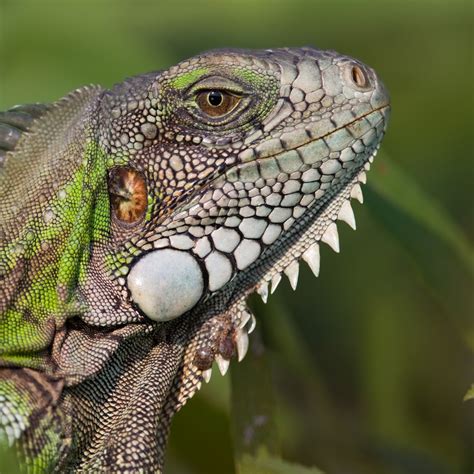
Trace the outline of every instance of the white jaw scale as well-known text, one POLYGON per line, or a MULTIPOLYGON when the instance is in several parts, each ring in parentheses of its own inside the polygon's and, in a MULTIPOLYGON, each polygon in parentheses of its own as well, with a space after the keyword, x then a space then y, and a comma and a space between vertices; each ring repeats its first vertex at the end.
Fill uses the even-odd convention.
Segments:
POLYGON ((236 342, 237 353, 237 357, 239 362, 244 358, 247 352, 249 344, 249 340, 248 333, 245 329, 241 328, 240 327, 237 331, 236 342))
POLYGON ((327 244, 338 254, 340 250, 338 233, 337 226, 335 222, 333 222, 329 224, 329 225, 321 238, 321 241, 327 244))
POLYGON ((296 289, 298 280, 299 272, 299 266, 297 261, 293 261, 284 271, 288 278, 291 286, 294 290, 296 289))
POLYGON ((319 276, 320 266, 320 258, 319 245, 320 244, 316 243, 311 246, 304 252, 302 256, 303 258, 309 266, 314 275, 317 277, 319 276))
MULTIPOLYGON (((272 270, 265 276, 255 289, 260 296, 265 304, 268 300, 268 295, 273 294, 280 282, 282 273, 286 275, 293 290, 295 290, 297 286, 299 271, 299 259, 302 258, 308 265, 315 276, 318 277, 320 270, 320 256, 319 243, 323 242, 329 246, 337 253, 340 251, 339 239, 336 221, 331 221, 317 241, 310 245, 291 261, 284 264, 282 269, 272 270), (269 292, 269 284, 271 284, 271 288, 269 292)), ((354 199, 363 204, 363 197, 361 185, 367 182, 366 172, 367 166, 364 166, 352 183, 348 191, 348 197, 343 200, 342 204, 339 208, 336 220, 343 221, 354 230, 356 229, 356 223, 354 213, 349 199, 354 199)), ((373 161, 373 155, 366 164, 373 161)))
POLYGON ((339 220, 346 222, 353 230, 356 230, 356 225, 354 213, 351 206, 350 202, 347 200, 345 201, 344 201, 339 211, 338 217, 338 221, 339 220))
MULTIPOLYGON (((242 361, 247 353, 249 346, 249 334, 254 330, 256 323, 254 315, 249 312, 245 312, 242 316, 239 326, 236 330, 235 339, 237 358, 238 362, 242 361)), ((216 354, 215 361, 221 374, 225 375, 227 372, 230 364, 230 360, 226 359, 219 354, 216 354)), ((201 372, 202 380, 207 383, 211 380, 212 372, 212 367, 201 372)))
POLYGON ((200 299, 204 290, 204 281, 201 269, 197 261, 190 253, 172 249, 163 249, 150 252, 141 257, 132 268, 127 279, 127 284, 135 304, 152 320, 162 322, 176 318, 192 308, 200 299))
POLYGON ((223 376, 226 374, 230 364, 230 360, 226 359, 219 354, 216 354, 215 359, 216 362, 220 371, 223 376))

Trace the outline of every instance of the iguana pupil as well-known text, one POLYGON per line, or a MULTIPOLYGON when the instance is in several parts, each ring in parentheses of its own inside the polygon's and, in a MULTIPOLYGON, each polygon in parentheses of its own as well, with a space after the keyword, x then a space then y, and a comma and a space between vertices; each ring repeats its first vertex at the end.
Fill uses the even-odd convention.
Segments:
POLYGON ((220 105, 223 101, 223 96, 221 92, 217 91, 212 91, 208 93, 208 101, 211 106, 216 107, 220 105))

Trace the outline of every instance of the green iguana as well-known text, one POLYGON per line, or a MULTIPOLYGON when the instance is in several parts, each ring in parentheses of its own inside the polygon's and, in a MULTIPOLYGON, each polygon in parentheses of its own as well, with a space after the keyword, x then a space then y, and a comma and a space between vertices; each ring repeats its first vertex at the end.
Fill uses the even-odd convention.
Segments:
POLYGON ((232 357, 244 358, 254 320, 245 303, 249 294, 257 290, 265 301, 285 273, 295 288, 301 257, 318 275, 320 241, 339 251, 337 219, 356 227, 349 198, 362 200, 361 187, 384 134, 390 108, 387 92, 373 70, 358 61, 332 51, 296 48, 258 51, 220 50, 200 54, 167 70, 136 76, 107 90, 94 85, 78 89, 52 105, 17 106, 0 116, 0 440, 18 450, 29 472, 161 472, 171 418, 210 376, 214 360, 224 374, 232 357))

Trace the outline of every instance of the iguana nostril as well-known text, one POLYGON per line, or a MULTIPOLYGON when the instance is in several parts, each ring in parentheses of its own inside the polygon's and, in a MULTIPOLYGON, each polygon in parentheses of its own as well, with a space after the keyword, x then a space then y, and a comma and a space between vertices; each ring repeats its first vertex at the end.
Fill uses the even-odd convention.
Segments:
POLYGON ((363 88, 367 87, 369 84, 368 78, 362 68, 357 65, 354 65, 351 70, 351 76, 352 80, 358 87, 363 88))

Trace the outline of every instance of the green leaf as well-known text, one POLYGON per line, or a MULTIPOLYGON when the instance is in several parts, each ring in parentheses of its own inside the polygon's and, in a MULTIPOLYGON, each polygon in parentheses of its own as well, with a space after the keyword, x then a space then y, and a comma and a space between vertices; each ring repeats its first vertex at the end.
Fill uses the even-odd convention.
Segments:
POLYGON ((435 198, 426 194, 409 175, 405 173, 389 158, 382 156, 380 166, 374 167, 375 174, 367 191, 367 207, 371 212, 373 217, 386 228, 389 238, 395 239, 413 259, 414 267, 407 267, 407 271, 416 271, 426 284, 426 289, 451 320, 468 345, 473 333, 472 306, 472 288, 474 273, 474 253, 472 247, 461 230, 443 208, 437 203, 435 198))
POLYGON ((237 472, 243 474, 243 473, 248 474, 324 474, 320 470, 313 467, 307 467, 282 460, 282 459, 270 456, 263 452, 254 456, 245 454, 241 461, 241 463, 237 472))
POLYGON ((474 275, 474 251, 465 236, 449 215, 433 197, 426 194, 409 174, 405 173, 398 165, 385 154, 381 152, 377 158, 380 165, 376 169, 376 174, 369 184, 371 188, 407 214, 420 224, 424 225, 428 230, 446 243, 455 251, 470 273, 474 275))
POLYGON ((281 450, 280 441, 276 424, 275 401, 274 389, 268 355, 261 339, 259 331, 253 333, 249 352, 243 362, 231 366, 231 373, 232 389, 231 393, 232 415, 232 424, 235 465, 237 474, 322 474, 320 470, 286 462, 281 457, 281 450))
POLYGON ((467 392, 463 399, 463 401, 474 400, 474 383, 473 383, 467 392))
POLYGON ((243 362, 239 364, 234 364, 231 368, 231 405, 234 451, 236 462, 239 466, 242 457, 246 454, 253 455, 263 448, 269 454, 279 456, 281 452, 279 440, 275 423, 275 414, 273 384, 267 355, 260 337, 260 333, 256 330, 253 334, 249 352, 243 362))
POLYGON ((0 441, 0 474, 21 474, 26 471, 21 466, 20 459, 16 450, 12 447, 6 446, 5 439, 1 438, 0 441))

